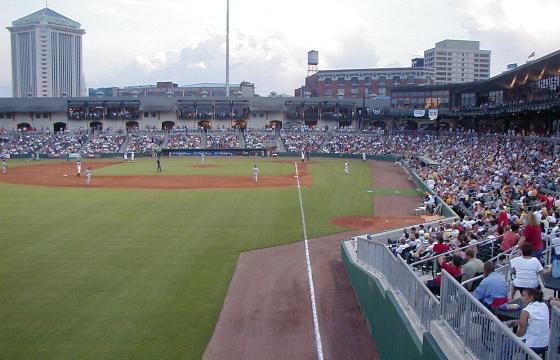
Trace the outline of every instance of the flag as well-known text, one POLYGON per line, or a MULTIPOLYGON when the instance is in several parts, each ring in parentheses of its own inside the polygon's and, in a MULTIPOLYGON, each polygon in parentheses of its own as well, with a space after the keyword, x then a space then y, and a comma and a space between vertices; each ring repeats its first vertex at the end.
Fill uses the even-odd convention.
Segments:
POLYGON ((535 52, 533 51, 528 57, 528 59, 536 57, 535 56, 535 52))

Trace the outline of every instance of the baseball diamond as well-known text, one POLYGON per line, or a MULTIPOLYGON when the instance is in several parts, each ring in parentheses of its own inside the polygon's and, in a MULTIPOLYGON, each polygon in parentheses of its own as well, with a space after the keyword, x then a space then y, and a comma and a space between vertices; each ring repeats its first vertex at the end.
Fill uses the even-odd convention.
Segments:
POLYGON ((433 360, 456 359, 560 359, 560 51, 545 43, 558 36, 558 1, 509 2, 475 0, 468 6, 456 1, 434 0, 428 6, 412 1, 305 2, 234 2, 230 35, 230 2, 139 1, 77 2, 58 0, 70 17, 79 12, 84 25, 46 7, 22 17, 27 1, 12 1, 0 6, 6 34, 0 43, 0 143, 0 359, 172 359, 203 360, 398 359, 433 360), (303 59, 295 55, 311 41, 323 48, 307 52, 307 77, 293 83, 305 71, 303 59), (445 32, 469 39, 434 39, 445 32))

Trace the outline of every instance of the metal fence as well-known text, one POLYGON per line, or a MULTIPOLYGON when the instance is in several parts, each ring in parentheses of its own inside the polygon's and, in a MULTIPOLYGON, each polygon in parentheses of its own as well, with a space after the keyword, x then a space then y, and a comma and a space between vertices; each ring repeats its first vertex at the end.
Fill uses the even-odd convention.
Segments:
POLYGON ((550 332, 549 349, 547 353, 546 360, 560 360, 560 353, 559 349, 560 345, 560 308, 553 306, 551 308, 551 325, 550 332))
MULTIPOLYGON (((424 330, 429 332, 430 328, 430 323, 438 318, 440 306, 440 302, 421 280, 416 275, 413 271, 400 256, 396 256, 396 281, 394 285, 412 309, 418 318, 424 330)), ((390 253, 388 249, 384 249, 390 253)))
POLYGON ((470 293, 444 270, 442 276, 440 307, 441 320, 447 324, 458 336, 462 341, 465 347, 465 351, 480 359, 508 360, 513 359, 542 359, 527 346, 504 324, 498 319, 470 293))
POLYGON ((357 237, 357 257, 359 261, 379 272, 389 285, 401 294, 404 299, 416 315, 424 331, 429 331, 431 321, 438 319, 439 309, 439 302, 422 281, 416 276, 412 270, 401 257, 395 257, 392 253, 385 245, 371 241, 364 237, 357 237))

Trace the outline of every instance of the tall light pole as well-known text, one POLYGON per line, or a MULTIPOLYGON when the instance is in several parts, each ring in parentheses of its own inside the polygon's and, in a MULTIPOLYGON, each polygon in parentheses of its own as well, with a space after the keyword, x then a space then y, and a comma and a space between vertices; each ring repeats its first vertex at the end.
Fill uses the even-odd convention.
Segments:
POLYGON ((227 0, 226 19, 226 97, 229 97, 230 93, 229 74, 229 0, 227 0))

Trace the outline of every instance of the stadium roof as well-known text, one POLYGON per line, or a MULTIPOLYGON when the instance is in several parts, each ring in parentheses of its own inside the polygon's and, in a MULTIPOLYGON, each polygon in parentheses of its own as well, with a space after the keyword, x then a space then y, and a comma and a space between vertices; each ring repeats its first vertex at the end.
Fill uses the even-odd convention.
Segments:
POLYGON ((33 98, 29 99, 25 98, 2 98, 0 101, 0 111, 5 112, 23 113, 28 112, 62 112, 66 111, 67 105, 67 99, 59 98, 33 98))
POLYGON ((81 25, 77 22, 66 17, 46 7, 45 8, 37 11, 29 15, 23 17, 12 22, 12 26, 22 26, 42 23, 46 23, 54 25, 60 25, 68 27, 76 28, 80 28, 81 25))
POLYGON ((482 92, 503 89, 509 89, 517 85, 523 85, 529 80, 534 81, 551 76, 560 75, 560 50, 558 50, 533 61, 529 62, 507 72, 500 74, 482 82, 465 84, 465 87, 460 90, 467 90, 471 89, 482 92))
POLYGON ((560 49, 533 61, 529 62, 509 71, 503 73, 486 80, 476 82, 462 83, 458 83, 439 85, 405 86, 393 88, 391 92, 410 91, 450 90, 453 92, 467 92, 469 91, 482 93, 497 90, 510 89, 517 85, 522 85, 531 80, 532 81, 552 76, 560 75, 560 49))

